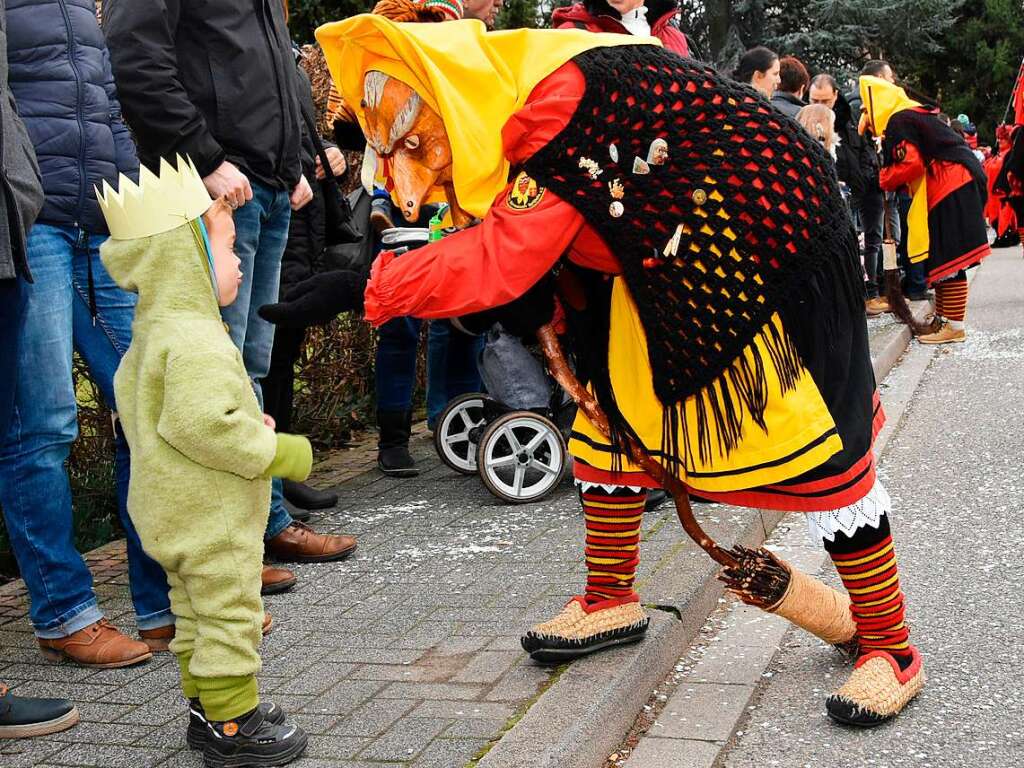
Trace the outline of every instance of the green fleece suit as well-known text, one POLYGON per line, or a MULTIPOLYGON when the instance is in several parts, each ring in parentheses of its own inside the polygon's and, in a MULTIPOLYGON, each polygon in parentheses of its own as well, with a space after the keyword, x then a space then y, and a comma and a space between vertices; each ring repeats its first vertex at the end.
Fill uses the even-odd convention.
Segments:
POLYGON ((163 234, 131 240, 108 239, 101 248, 102 263, 121 287, 139 294, 130 344, 114 379, 120 419, 133 456, 127 508, 145 549, 166 571, 177 632, 170 648, 178 657, 185 696, 199 699, 210 720, 230 720, 256 707, 263 607, 260 593, 264 530, 268 519, 271 475, 305 479, 311 467, 311 449, 306 438, 276 433, 266 426, 240 354, 226 332, 213 291, 206 253, 189 223, 163 234))

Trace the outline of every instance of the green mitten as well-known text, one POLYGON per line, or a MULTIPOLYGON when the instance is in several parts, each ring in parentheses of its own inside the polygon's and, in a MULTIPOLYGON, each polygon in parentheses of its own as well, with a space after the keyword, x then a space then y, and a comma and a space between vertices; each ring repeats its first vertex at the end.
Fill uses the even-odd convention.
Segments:
POLYGON ((312 467, 312 452, 311 445, 306 437, 283 433, 278 433, 276 449, 274 458, 264 474, 270 477, 278 477, 298 481, 302 481, 308 478, 312 467))

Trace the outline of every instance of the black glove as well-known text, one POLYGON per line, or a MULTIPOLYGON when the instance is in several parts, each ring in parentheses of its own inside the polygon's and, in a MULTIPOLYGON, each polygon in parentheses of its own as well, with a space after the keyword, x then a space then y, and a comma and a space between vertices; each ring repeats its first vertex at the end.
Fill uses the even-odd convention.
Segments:
POLYGON ((281 327, 300 328, 326 324, 342 313, 352 311, 363 311, 364 293, 368 279, 368 273, 341 270, 318 274, 299 283, 287 292, 281 302, 262 306, 257 310, 260 317, 281 327))
POLYGON ((516 336, 528 338, 552 319, 555 305, 554 301, 555 285, 553 277, 549 274, 542 278, 524 294, 515 300, 495 308, 459 318, 460 324, 471 333, 483 333, 496 323, 500 322, 505 331, 516 336))

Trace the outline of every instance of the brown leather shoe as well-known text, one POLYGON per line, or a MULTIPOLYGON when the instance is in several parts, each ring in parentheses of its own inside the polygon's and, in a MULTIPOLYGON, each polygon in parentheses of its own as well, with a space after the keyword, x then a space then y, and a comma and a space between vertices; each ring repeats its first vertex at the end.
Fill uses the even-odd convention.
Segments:
POLYGON ((284 568, 270 566, 264 565, 261 573, 262 581, 261 594, 265 595, 278 593, 286 591, 292 588, 297 583, 297 578, 293 572, 284 568))
POLYGON ((169 651, 169 642, 175 638, 175 627, 174 623, 160 627, 146 630, 139 630, 139 634, 140 640, 148 646, 151 652, 155 653, 169 651))
POLYGON ((101 620, 66 637, 55 639, 37 638, 42 654, 49 660, 57 662, 68 659, 84 667, 101 668, 116 668, 132 666, 149 660, 153 655, 146 643, 134 640, 120 632, 105 619, 101 620))
POLYGON ((317 534, 311 527, 299 522, 293 522, 279 534, 267 542, 267 551, 275 557, 282 560, 300 562, 320 562, 342 560, 351 555, 357 549, 357 542, 353 537, 342 535, 329 535, 317 534))
MULTIPOLYGON (((151 630, 140 630, 139 633, 142 640, 150 649, 153 653, 169 650, 169 642, 175 638, 175 625, 171 624, 166 626, 151 630)), ((265 611, 262 626, 262 635, 265 636, 271 632, 274 623, 271 614, 265 611)))
POLYGON ((889 304, 887 299, 882 297, 876 297, 867 300, 865 304, 866 312, 867 316, 875 316, 886 313, 891 311, 889 304))

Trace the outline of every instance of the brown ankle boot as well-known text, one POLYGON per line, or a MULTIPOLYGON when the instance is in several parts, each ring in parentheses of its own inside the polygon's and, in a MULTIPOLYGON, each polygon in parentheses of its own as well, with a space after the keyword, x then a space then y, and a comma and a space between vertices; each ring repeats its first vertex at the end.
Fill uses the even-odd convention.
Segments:
MULTIPOLYGON (((169 650, 169 645, 175 636, 175 624, 150 630, 140 630, 139 635, 143 642, 155 653, 169 650)), ((272 630, 274 622, 270 613, 265 611, 262 623, 261 630, 263 636, 268 635, 272 630)))
POLYGON ((312 528, 302 523, 294 522, 266 543, 266 550, 276 558, 287 561, 304 562, 320 562, 340 560, 347 558, 356 550, 357 542, 353 537, 342 535, 329 535, 317 534, 312 528))
POLYGON ((84 667, 103 668, 117 668, 137 665, 152 658, 152 653, 146 643, 134 640, 120 632, 105 619, 101 620, 66 637, 54 639, 37 638, 41 651, 46 659, 57 662, 68 659, 84 667))
POLYGON ((261 594, 265 595, 283 592, 294 586, 297 582, 297 578, 293 572, 284 568, 270 566, 264 565, 262 570, 261 579, 262 583, 261 590, 261 594))
POLYGON ((168 651, 170 641, 174 639, 175 633, 175 626, 174 623, 152 629, 139 630, 139 634, 140 640, 148 646, 151 652, 155 653, 168 651))

